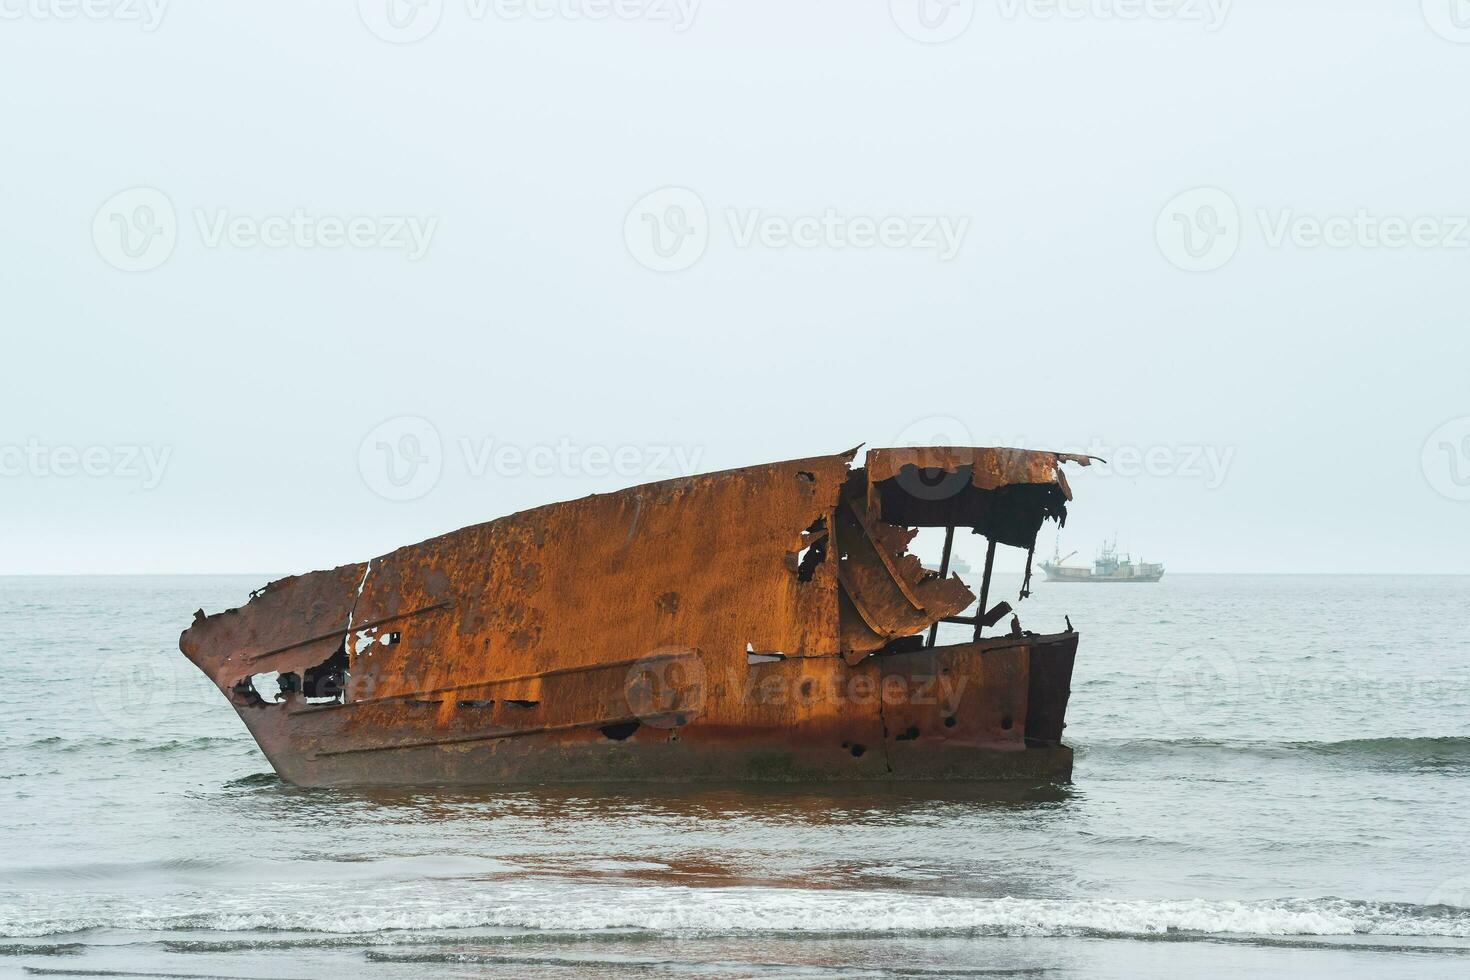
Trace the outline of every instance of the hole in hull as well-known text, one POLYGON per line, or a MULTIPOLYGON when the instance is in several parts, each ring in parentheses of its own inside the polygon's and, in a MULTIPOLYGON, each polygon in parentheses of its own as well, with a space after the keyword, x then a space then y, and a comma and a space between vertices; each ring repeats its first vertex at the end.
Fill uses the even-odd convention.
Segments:
POLYGON ((641 727, 641 722, 632 721, 603 726, 600 730, 603 735, 610 740, 617 741, 625 741, 641 727))
POLYGON ((799 582, 811 582, 817 567, 825 561, 827 553, 828 535, 825 517, 819 517, 807 530, 807 535, 811 543, 799 552, 797 558, 797 577, 799 582))

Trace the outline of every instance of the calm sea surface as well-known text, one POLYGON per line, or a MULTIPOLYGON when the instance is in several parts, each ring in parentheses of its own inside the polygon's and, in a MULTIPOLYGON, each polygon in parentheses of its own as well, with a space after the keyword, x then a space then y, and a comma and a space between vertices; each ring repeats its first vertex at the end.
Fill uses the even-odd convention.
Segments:
POLYGON ((240 604, 265 577, 0 578, 0 974, 252 977, 618 976, 635 970, 679 977, 1276 975, 1389 977, 1470 976, 1470 577, 1169 576, 1159 585, 1042 585, 1021 608, 1025 627, 1051 632, 1067 613, 1083 636, 1067 731, 1078 755, 1073 783, 986 790, 544 788, 469 793, 300 791, 280 783, 223 698, 177 653, 177 636, 199 606, 211 612, 240 604))

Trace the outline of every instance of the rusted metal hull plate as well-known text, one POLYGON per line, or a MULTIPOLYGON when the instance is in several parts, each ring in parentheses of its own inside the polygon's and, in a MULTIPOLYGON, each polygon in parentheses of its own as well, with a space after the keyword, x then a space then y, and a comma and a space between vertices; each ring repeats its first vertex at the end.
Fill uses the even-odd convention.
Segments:
POLYGON ((608 779, 657 782, 995 779, 1013 776, 1064 778, 1070 774, 1070 753, 1055 740, 1028 740, 1030 712, 1065 706, 1065 689, 1032 690, 1031 665, 1043 661, 1072 663, 1078 634, 1003 639, 867 659, 854 668, 835 658, 778 661, 754 665, 735 685, 717 681, 695 661, 676 657, 601 669, 576 682, 547 678, 538 704, 493 699, 493 686, 437 702, 417 699, 397 710, 378 704, 323 706, 240 705, 238 711, 283 777, 300 785, 460 785, 608 779), (565 705, 559 699, 595 687, 605 696, 565 705), (738 716, 741 724, 716 724, 705 719, 738 716), (376 737, 366 743, 359 733, 370 725, 376 737), (564 721, 569 711, 582 714, 578 724, 564 721))
MULTIPOLYGON (((431 539, 367 561, 271 583, 242 608, 197 619, 180 639, 181 650, 225 692, 282 776, 303 785, 469 783, 582 778, 604 766, 619 778, 764 778, 937 778, 932 773, 986 769, 984 760, 1027 751, 1026 711, 1037 699, 1066 702, 1051 680, 1034 692, 1028 668, 1040 649, 1075 651, 1075 633, 1040 639, 1032 634, 959 647, 916 650, 913 640, 975 599, 964 582, 932 576, 905 550, 913 532, 891 514, 911 509, 922 519, 935 502, 925 487, 911 507, 902 476, 912 457, 868 457, 886 475, 879 485, 845 453, 680 479, 543 507, 431 539), (945 724, 914 703, 868 705, 834 693, 892 676, 928 676, 962 678, 972 692, 945 724), (787 696, 751 696, 751 683, 786 685, 787 696), (280 696, 251 678, 279 674, 280 696)), ((1065 510, 1057 455, 974 449, 968 456, 918 456, 919 463, 959 467, 966 488, 957 507, 1012 541, 1065 510)))

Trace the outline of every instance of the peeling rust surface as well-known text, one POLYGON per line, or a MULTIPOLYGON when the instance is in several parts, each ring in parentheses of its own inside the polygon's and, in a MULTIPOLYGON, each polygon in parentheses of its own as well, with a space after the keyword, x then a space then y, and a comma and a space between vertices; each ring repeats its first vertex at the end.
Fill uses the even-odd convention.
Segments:
POLYGON ((727 779, 984 778, 990 775, 1070 772, 1070 754, 1059 742, 1077 634, 1024 634, 944 647, 923 646, 929 626, 962 613, 977 596, 964 582, 927 571, 907 549, 918 527, 967 527, 1007 545, 1030 548, 1044 519, 1063 520, 1070 495, 1060 466, 1087 458, 1015 450, 937 448, 870 450, 863 468, 851 467, 855 452, 724 471, 552 504, 446 534, 363 562, 273 582, 239 609, 197 618, 180 639, 181 650, 222 689, 283 777, 303 785, 483 783, 547 779, 727 779), (1046 721, 1028 727, 1028 711, 1046 721))
POLYGON ((878 483, 895 478, 907 467, 957 473, 968 469, 971 485, 982 490, 994 490, 1013 485, 1066 484, 1062 465, 1068 462, 1089 467, 1093 458, 1084 455, 997 448, 938 447, 915 447, 891 449, 873 449, 867 455, 866 468, 870 482, 878 483))

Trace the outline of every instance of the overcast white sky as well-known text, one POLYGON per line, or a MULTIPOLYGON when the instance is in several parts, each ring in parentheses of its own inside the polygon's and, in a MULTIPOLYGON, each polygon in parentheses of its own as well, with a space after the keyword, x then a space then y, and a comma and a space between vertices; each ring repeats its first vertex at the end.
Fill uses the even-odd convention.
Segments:
POLYGON ((530 506, 680 474, 871 446, 940 440, 1094 450, 1118 464, 1080 475, 1063 548, 1090 554, 1105 535, 1178 571, 1464 572, 1470 544, 1470 118, 1470 10, 1431 0, 1154 0, 1134 19, 1127 0, 1064 0, 1065 18, 1044 3, 893 0, 590 0, 445 0, 388 9, 387 0, 173 0, 0 0, 0 321, 6 370, 0 392, 0 573, 291 572, 338 564, 530 506))

